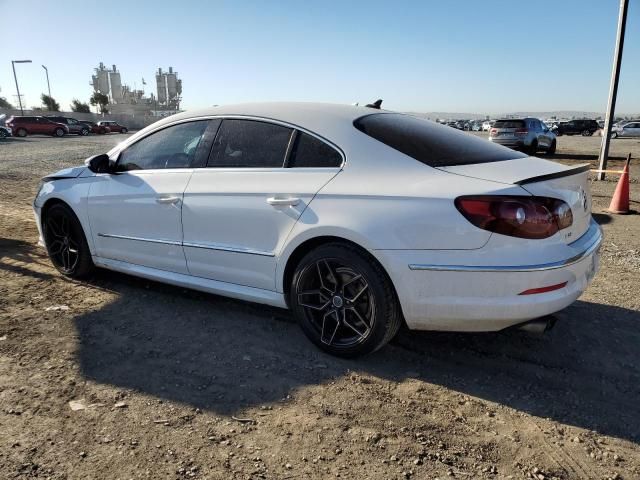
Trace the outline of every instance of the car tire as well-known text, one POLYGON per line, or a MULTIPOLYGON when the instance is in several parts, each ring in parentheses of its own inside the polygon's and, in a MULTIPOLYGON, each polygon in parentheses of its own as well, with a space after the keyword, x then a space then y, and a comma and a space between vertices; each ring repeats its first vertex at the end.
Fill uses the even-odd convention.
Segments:
POLYGON ((306 336, 319 348, 335 356, 350 358, 372 353, 386 344, 397 334, 402 322, 402 315, 392 282, 377 261, 358 248, 347 244, 331 243, 319 247, 306 254, 296 267, 290 288, 290 302, 293 312, 306 336))
POLYGON ((81 135, 83 136, 87 136, 89 134, 89 130, 87 129, 82 129, 81 131, 81 135))
POLYGON ((581 133, 582 136, 590 136, 591 134, 592 133, 588 130, 583 130, 581 133))
POLYGON ((613 132, 610 134, 610 138, 617 138, 618 136, 617 132, 613 132))
POLYGON ((537 152, 538 148, 538 144, 537 140, 533 140, 531 144, 527 149, 527 153, 530 155, 535 155, 537 152))
POLYGON ((557 144, 555 140, 553 140, 549 148, 547 149, 546 154, 550 156, 555 154, 557 146, 557 144))
POLYGON ((65 134, 64 130, 61 128, 56 128, 54 131, 54 136, 59 137, 59 138, 64 136, 65 134))
POLYGON ((125 128, 122 128, 120 132, 120 133, 125 134, 129 131, 125 128))
POLYGON ((46 248, 50 259, 55 268, 63 275, 73 278, 83 278, 94 270, 94 266, 84 232, 80 223, 72 209, 65 204, 59 203, 52 206, 43 213, 43 222, 42 229, 46 248))
POLYGON ((16 130, 16 135, 19 137, 25 137, 27 136, 27 132, 26 129, 22 128, 20 128, 16 130))
POLYGON ((6 131, 1 129, 0 130, 0 138, 6 138, 8 135, 6 131))

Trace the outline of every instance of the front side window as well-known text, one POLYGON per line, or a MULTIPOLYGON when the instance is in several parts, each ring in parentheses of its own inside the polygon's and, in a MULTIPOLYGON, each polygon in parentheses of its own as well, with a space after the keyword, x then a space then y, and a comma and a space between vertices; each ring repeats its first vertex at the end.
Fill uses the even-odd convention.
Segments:
POLYGON ((148 136, 130 146, 120 154, 117 164, 117 171, 143 170, 173 168, 189 168, 196 155, 197 148, 207 126, 207 120, 179 124, 163 129, 148 136))
MULTIPOLYGON (((369 114, 355 120, 354 126, 363 133, 404 154, 409 156, 420 162, 433 167, 438 167, 484 163, 522 158, 526 158, 526 155, 458 130, 408 115, 389 113, 369 114)), ((493 128, 518 128, 503 126, 496 122, 493 128)), ((520 120, 520 126, 524 126, 524 121, 520 120)))
POLYGON ((219 129, 206 167, 223 168, 275 168, 282 167, 291 135, 292 129, 280 125, 259 121, 235 119, 224 119, 219 129))
POLYGON ((298 168, 338 167, 342 165, 342 157, 336 150, 318 139, 312 136, 302 132, 298 132, 296 138, 287 167, 298 168))

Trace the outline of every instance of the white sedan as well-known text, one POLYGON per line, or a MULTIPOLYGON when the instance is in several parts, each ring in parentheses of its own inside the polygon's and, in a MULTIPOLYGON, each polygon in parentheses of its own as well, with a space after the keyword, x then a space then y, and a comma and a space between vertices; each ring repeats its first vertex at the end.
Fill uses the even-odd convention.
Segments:
POLYGON ((335 355, 354 356, 374 351, 390 341, 404 321, 411 330, 492 331, 523 325, 544 327, 550 323, 547 316, 566 307, 580 296, 597 270, 602 231, 592 219, 587 167, 570 167, 522 154, 448 127, 407 115, 363 107, 306 103, 267 103, 219 107, 171 116, 143 129, 105 154, 87 158, 86 166, 64 170, 45 178, 33 204, 41 239, 55 267, 66 276, 81 277, 98 267, 217 294, 291 309, 312 343, 335 355))

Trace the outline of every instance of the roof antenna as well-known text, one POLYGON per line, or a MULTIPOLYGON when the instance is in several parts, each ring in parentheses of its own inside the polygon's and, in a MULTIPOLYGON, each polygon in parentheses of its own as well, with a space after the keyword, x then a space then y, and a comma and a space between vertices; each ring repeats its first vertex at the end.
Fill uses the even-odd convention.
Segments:
POLYGON ((380 109, 383 101, 382 99, 379 99, 374 102, 375 103, 369 104, 367 104, 366 107, 369 108, 380 109))

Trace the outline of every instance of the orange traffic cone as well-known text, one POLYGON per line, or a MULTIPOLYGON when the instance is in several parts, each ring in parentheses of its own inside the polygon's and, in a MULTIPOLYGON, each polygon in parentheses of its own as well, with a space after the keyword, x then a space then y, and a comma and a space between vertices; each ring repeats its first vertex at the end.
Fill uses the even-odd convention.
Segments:
POLYGON ((612 198, 611 202, 607 211, 611 213, 620 214, 629 214, 629 175, 630 155, 629 155, 626 163, 612 198))

